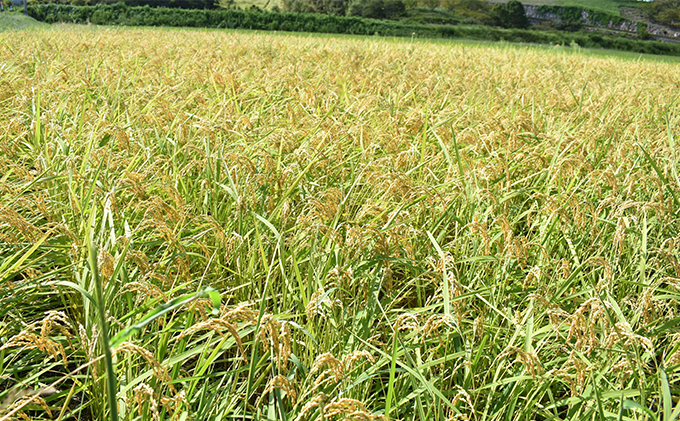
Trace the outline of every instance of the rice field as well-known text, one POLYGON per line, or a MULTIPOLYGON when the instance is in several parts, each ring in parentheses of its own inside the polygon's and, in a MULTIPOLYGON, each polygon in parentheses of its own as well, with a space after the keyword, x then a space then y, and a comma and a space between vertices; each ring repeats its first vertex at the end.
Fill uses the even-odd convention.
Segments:
POLYGON ((0 419, 69 420, 676 420, 680 412, 680 178, 678 174, 680 123, 680 70, 677 63, 585 55, 573 50, 464 43, 434 43, 235 32, 61 26, 0 37, 0 419))

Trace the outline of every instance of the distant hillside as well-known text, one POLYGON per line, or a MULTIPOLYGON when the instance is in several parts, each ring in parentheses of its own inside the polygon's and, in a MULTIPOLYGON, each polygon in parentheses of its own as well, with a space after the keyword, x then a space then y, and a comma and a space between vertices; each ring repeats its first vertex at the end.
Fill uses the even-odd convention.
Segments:
MULTIPOLYGON (((638 7, 644 2, 632 0, 519 0, 526 5, 538 5, 561 6, 571 6, 580 7, 597 11, 603 11, 614 15, 621 16, 619 6, 638 7)), ((506 3, 508 0, 493 0, 493 2, 502 3, 506 3)))
MULTIPOLYGON (((519 0, 526 5, 572 6, 579 7, 593 10, 606 12, 621 17, 620 6, 631 7, 638 7, 644 2, 633 0, 519 0)), ((282 6, 281 0, 218 0, 217 3, 224 7, 234 6, 245 8, 253 5, 263 9, 270 9, 275 6, 282 6)), ((490 0, 491 3, 507 3, 508 0, 490 0)))
POLYGON ((4 12, 0 14, 0 31, 23 29, 34 26, 44 25, 43 23, 39 22, 34 19, 30 17, 26 16, 19 12, 4 12))

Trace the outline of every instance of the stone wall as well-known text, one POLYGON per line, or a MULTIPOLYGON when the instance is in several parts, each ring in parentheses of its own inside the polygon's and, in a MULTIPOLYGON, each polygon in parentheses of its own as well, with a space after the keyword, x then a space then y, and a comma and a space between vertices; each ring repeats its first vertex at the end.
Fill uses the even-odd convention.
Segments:
MULTIPOLYGON (((581 21, 584 25, 597 27, 620 31, 633 32, 637 32, 637 23, 623 18, 618 24, 610 20, 606 25, 599 22, 595 22, 591 17, 591 12, 585 9, 581 10, 581 21)), ((528 18, 537 21, 558 21, 563 19, 558 14, 538 10, 542 7, 541 6, 535 5, 524 5, 525 11, 528 18)))
MULTIPOLYGON (((606 24, 594 21, 591 17, 591 11, 584 9, 581 12, 580 20, 584 25, 599 28, 633 33, 637 33, 637 21, 622 18, 618 23, 611 20, 606 24)), ((534 5, 524 5, 525 11, 528 18, 534 23, 538 23, 542 21, 558 21, 563 20, 559 14, 539 10, 542 6, 534 5)), ((680 31, 670 27, 649 23, 646 31, 655 36, 680 39, 680 31)))

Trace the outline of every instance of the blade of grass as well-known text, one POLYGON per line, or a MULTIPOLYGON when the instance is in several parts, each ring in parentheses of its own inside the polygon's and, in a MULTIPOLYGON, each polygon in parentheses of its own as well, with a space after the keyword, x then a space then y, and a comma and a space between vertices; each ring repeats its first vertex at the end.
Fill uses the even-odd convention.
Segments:
POLYGON ((451 310, 449 304, 450 297, 449 294, 449 283, 448 276, 447 272, 445 255, 438 243, 430 231, 428 230, 426 233, 430 241, 438 253, 442 262, 443 268, 442 274, 443 280, 442 290, 443 298, 444 312, 447 316, 451 316, 451 310))
POLYGON ((680 201, 673 190, 670 184, 661 171, 658 166, 656 162, 650 155, 642 145, 638 144, 638 148, 639 147, 654 170, 663 183, 666 189, 673 199, 674 204, 676 208, 680 208, 680 201))
MULTIPOLYGON (((99 328, 102 336, 102 344, 104 351, 105 362, 107 373, 108 403, 111 421, 118 421, 117 394, 117 378, 112 359, 111 348, 109 344, 108 322, 107 321, 105 305, 102 290, 102 282, 99 274, 97 260, 98 253, 97 248, 92 239, 93 238, 89 238, 88 250, 89 260, 89 264, 95 288, 95 294, 100 324, 99 328)), ((91 214, 91 222, 93 222, 95 213, 94 208, 91 214)))
POLYGON ((390 366, 388 387, 388 391, 385 404, 385 416, 389 417, 391 406, 392 401, 394 394, 394 388, 396 367, 397 357, 397 336, 398 332, 396 330, 393 335, 393 346, 391 359, 390 366))

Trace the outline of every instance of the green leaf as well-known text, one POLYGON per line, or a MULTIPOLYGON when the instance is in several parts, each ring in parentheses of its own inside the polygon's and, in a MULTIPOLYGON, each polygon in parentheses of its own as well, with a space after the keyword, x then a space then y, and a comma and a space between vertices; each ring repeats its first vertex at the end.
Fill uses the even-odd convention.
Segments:
POLYGON ((657 417, 649 408, 645 407, 634 401, 629 400, 625 400, 623 404, 624 409, 637 409, 642 411, 648 414, 654 421, 658 421, 657 417))
POLYGON ((112 338, 110 344, 111 348, 115 348, 128 339, 132 335, 144 328, 147 325, 162 316, 190 302, 207 296, 212 302, 212 313, 215 315, 219 314, 219 310, 221 301, 220 294, 214 289, 210 287, 204 287, 195 293, 191 294, 187 294, 177 298, 165 304, 159 306, 152 310, 148 315, 138 322, 120 332, 112 338))
POLYGON ((676 207, 680 207, 680 201, 671 187, 667 179, 666 179, 656 163, 648 153, 641 145, 638 145, 647 159, 649 163, 650 163, 654 170, 662 181, 668 192, 672 197, 674 203, 676 207))
POLYGON ((663 419, 669 421, 671 420, 672 406, 672 400, 669 382, 668 381, 667 375, 663 367, 659 367, 659 374, 661 385, 662 406, 663 410, 663 419))
POLYGON ((442 292, 443 296, 444 312, 445 314, 450 316, 449 295, 449 285, 447 272, 445 262, 445 255, 443 251, 434 237, 430 232, 431 231, 426 231, 428 237, 431 242, 437 251, 439 255, 442 260, 443 270, 443 285, 442 292))

